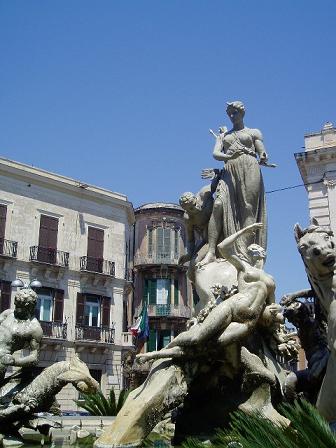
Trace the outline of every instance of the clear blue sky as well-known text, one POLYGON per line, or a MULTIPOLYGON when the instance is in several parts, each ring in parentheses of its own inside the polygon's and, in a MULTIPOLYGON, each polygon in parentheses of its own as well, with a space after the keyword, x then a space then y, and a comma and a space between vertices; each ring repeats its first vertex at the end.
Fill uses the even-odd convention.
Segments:
MULTIPOLYGON (((152 0, 135 1, 89 0, 0 0, 0 155, 126 194, 135 206, 152 201, 176 202, 183 191, 197 191, 204 183, 200 178, 201 168, 221 165, 212 159, 213 139, 208 132, 209 127, 216 129, 222 124, 230 125, 225 114, 225 101, 240 99, 246 103, 246 126, 261 128, 272 161, 279 165, 276 170, 264 169, 266 191, 302 182, 292 153, 302 151, 304 132, 320 130, 326 120, 335 121, 335 34, 336 2, 305 0, 259 1, 152 0)), ((293 240, 292 227, 298 221, 305 226, 308 221, 307 196, 304 188, 268 194, 269 228, 268 270, 278 282, 278 295, 306 285, 305 274, 293 240)))

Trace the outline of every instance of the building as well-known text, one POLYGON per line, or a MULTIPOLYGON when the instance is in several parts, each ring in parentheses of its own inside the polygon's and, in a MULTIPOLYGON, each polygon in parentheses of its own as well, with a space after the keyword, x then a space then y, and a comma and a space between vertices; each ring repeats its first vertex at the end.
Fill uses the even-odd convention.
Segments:
MULTIPOLYGON (((124 195, 116 193, 10 160, 0 159, 0 284, 1 288, 0 311, 13 306, 14 291, 11 291, 11 283, 16 277, 27 283, 36 278, 42 283, 42 288, 37 290, 39 297, 36 313, 44 332, 38 369, 42 369, 58 361, 69 360, 76 353, 88 366, 92 374, 99 382, 105 395, 113 387, 117 390, 123 388, 123 375, 121 363, 122 352, 132 344, 130 334, 125 332, 124 305, 130 289, 128 274, 128 260, 132 255, 128 244, 134 219, 133 207, 124 195)), ((73 387, 67 386, 57 398, 63 410, 73 410, 77 408, 73 401, 79 396, 73 387)))
POLYGON ((186 239, 182 208, 176 204, 158 203, 152 203, 141 206, 135 210, 134 247, 134 281, 133 322, 139 315, 145 302, 148 306, 149 324, 150 329, 149 338, 144 347, 145 351, 159 350, 165 346, 178 334, 185 329, 186 321, 192 316, 192 292, 191 285, 186 276, 186 267, 178 265, 178 258, 186 252, 185 243, 186 239))
POLYGON ((309 213, 311 218, 317 218, 320 225, 326 226, 330 226, 336 236, 336 136, 336 129, 332 124, 328 122, 323 127, 321 131, 304 135, 305 147, 305 152, 295 153, 295 158, 303 181, 307 189, 309 204, 309 213))
MULTIPOLYGON (((331 122, 327 122, 319 132, 309 133, 304 136, 305 150, 306 151, 294 154, 303 181, 308 194, 309 210, 309 216, 318 220, 319 225, 323 226, 330 227, 336 236, 336 133, 336 129, 331 122)), ((299 351, 299 358, 298 369, 304 369, 307 363, 302 349, 299 351)), ((312 299, 311 298, 309 303, 314 313, 312 299)))

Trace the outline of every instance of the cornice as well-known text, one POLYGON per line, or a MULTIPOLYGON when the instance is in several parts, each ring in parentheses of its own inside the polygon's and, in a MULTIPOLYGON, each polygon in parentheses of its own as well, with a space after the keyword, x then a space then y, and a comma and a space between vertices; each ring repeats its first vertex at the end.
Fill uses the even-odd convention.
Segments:
POLYGON ((44 187, 54 189, 76 197, 97 202, 102 202, 114 207, 125 209, 130 224, 134 223, 134 216, 133 205, 128 200, 126 195, 115 193, 109 190, 99 187, 87 184, 77 180, 60 175, 38 168, 29 166, 21 163, 6 159, 0 157, 0 174, 9 177, 13 177, 19 180, 29 183, 34 183, 44 187))

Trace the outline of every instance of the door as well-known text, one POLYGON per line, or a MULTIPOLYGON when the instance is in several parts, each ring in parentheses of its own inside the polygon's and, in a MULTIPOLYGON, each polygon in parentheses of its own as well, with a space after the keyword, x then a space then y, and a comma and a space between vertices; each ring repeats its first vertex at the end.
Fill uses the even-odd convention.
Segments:
POLYGON ((6 224, 7 206, 3 205, 0 205, 0 254, 5 254, 6 256, 6 253, 4 253, 5 245, 4 247, 5 230, 6 224))
POLYGON ((104 240, 104 230, 92 227, 88 227, 88 236, 87 259, 87 270, 95 272, 103 272, 103 262, 104 240))
POLYGON ((43 262, 52 264, 56 264, 57 246, 58 223, 58 219, 56 218, 44 215, 41 215, 40 222, 39 240, 37 256, 37 260, 43 262))

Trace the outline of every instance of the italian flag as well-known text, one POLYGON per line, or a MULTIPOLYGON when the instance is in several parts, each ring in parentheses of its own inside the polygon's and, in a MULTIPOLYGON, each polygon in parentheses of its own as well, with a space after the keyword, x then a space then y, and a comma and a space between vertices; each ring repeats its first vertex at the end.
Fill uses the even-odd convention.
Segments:
POLYGON ((139 339, 144 339, 148 338, 149 334, 149 323, 148 318, 147 301, 145 301, 141 312, 137 320, 134 325, 130 327, 130 331, 135 338, 139 339))

